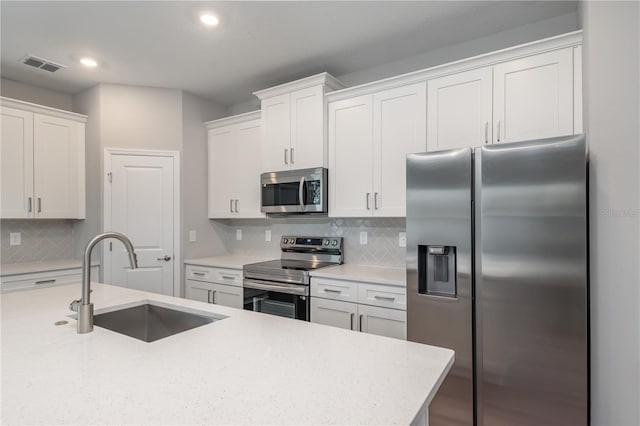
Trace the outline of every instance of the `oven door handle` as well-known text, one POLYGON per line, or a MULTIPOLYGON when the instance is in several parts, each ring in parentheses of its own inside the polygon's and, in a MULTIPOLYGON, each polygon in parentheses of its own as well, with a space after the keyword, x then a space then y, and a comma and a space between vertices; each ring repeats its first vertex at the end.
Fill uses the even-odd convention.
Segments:
POLYGON ((269 291, 273 291, 283 293, 304 296, 308 296, 308 290, 307 286, 295 285, 277 284, 270 282, 266 281, 262 281, 250 279, 243 279, 243 287, 246 288, 262 290, 269 291))

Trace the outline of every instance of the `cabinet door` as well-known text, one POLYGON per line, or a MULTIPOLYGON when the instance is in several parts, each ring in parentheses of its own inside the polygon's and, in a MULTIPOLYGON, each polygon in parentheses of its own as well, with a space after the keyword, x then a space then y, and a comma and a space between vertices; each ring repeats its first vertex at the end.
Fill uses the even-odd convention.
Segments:
POLYGON ((406 311, 397 310, 364 305, 358 305, 360 331, 368 333, 406 340, 406 311))
POLYGON ((199 301, 207 303, 212 303, 212 296, 214 289, 214 284, 213 284, 191 280, 186 280, 185 289, 185 298, 187 299, 199 301))
POLYGON ((367 95, 333 102, 329 104, 329 209, 329 217, 364 217, 372 215, 372 181, 373 177, 372 154, 372 95, 367 95))
POLYGON ((398 217, 406 217, 406 155, 410 153, 422 152, 426 151, 426 82, 383 91, 373 94, 373 168, 374 190, 372 206, 374 216, 398 217))
POLYGON ((237 130, 235 125, 228 126, 209 130, 208 135, 208 211, 209 218, 226 218, 235 217, 234 209, 236 179, 244 172, 236 168, 236 155, 237 151, 236 144, 237 130))
POLYGON ((0 161, 1 183, 1 218, 33 218, 33 113, 5 107, 1 108, 2 117, 1 128, 0 161))
POLYGON ((38 114, 34 114, 34 195, 36 202, 35 210, 37 218, 84 218, 84 124, 65 119, 38 114))
POLYGON ((492 107, 493 103, 492 94, 492 67, 486 67, 429 80, 428 85, 427 132, 427 151, 433 151, 478 146, 492 141, 492 107))
POLYGON ((220 284, 213 284, 213 291, 211 301, 212 303, 235 308, 242 309, 243 307, 243 287, 232 286, 220 284))
POLYGON ((310 321, 316 323, 352 330, 357 330, 357 319, 358 305, 354 303, 324 299, 312 297, 310 303, 310 321))
POLYGON ((292 168, 297 169, 320 167, 326 167, 326 152, 324 121, 324 95, 322 86, 317 86, 290 93, 291 133, 290 164, 292 168))
POLYGON ((499 142, 509 142, 568 135, 573 133, 573 48, 569 48, 553 51, 499 64, 494 67, 494 112, 493 117, 495 124, 494 141, 499 142))
POLYGON ((241 218, 260 218, 266 216, 260 211, 261 207, 260 201, 261 197, 260 175, 261 165, 260 155, 255 155, 260 152, 261 146, 261 124, 260 120, 252 120, 237 126, 236 147, 236 156, 237 162, 231 166, 235 171, 226 177, 227 183, 232 176, 235 183, 235 193, 234 198, 238 200, 236 205, 234 201, 234 213, 237 206, 237 211, 234 217, 241 218))
POLYGON ((290 165, 291 128, 290 119, 290 94, 285 94, 262 100, 261 108, 262 112, 262 133, 263 137, 262 148, 262 172, 270 172, 289 169, 290 165))

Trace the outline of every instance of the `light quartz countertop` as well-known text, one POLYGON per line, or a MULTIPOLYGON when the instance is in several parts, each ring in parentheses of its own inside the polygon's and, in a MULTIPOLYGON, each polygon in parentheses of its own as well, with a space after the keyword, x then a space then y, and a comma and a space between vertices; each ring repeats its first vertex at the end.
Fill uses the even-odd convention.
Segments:
POLYGON ((355 281, 360 281, 395 286, 406 287, 406 270, 403 268, 387 267, 367 266, 348 264, 344 264, 333 267, 322 268, 316 271, 310 273, 311 277, 316 277, 355 281))
POLYGON ((257 257, 242 255, 227 254, 225 255, 213 256, 209 257, 192 259, 185 259, 184 263, 189 265, 204 266, 217 267, 235 269, 242 269, 244 265, 254 263, 270 260, 274 258, 269 258, 257 257))
POLYGON ((153 300, 225 316, 222 320, 151 343, 147 343, 98 327, 88 334, 76 335, 76 321, 69 317, 68 303, 79 296, 79 286, 75 284, 6 294, 2 296, 2 424, 382 424, 386 425, 424 422, 425 411, 453 362, 452 350, 273 316, 102 284, 93 284, 92 301, 98 314, 101 309, 143 300, 153 300), (53 325, 58 320, 69 320, 67 325, 53 325))
MULTIPOLYGON (((7 264, 0 265, 0 276, 5 276, 25 274, 71 269, 80 268, 82 267, 82 261, 74 259, 65 259, 61 260, 44 261, 34 262, 30 262, 7 264)), ((101 264, 97 261, 92 261, 92 266, 98 266, 101 264)))

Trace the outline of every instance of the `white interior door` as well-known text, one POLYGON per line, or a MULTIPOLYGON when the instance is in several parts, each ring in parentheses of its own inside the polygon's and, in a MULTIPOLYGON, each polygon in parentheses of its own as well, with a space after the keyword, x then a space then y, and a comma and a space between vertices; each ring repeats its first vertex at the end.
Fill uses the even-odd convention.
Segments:
POLYGON ((105 185, 105 230, 120 232, 128 236, 134 246, 138 261, 138 269, 132 270, 129 266, 128 256, 124 247, 119 241, 107 240, 104 250, 104 282, 145 291, 179 296, 179 292, 174 292, 176 246, 177 240, 174 230, 178 199, 175 170, 178 166, 174 157, 170 156, 148 154, 140 155, 113 153, 108 152, 106 169, 108 176, 105 185))

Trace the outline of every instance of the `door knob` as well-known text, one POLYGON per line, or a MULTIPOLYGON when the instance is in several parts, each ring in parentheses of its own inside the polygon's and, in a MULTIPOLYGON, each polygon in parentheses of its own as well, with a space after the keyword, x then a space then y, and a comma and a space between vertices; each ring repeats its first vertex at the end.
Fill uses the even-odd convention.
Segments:
POLYGON ((162 258, 157 258, 157 260, 171 261, 169 260, 171 260, 171 256, 167 255, 166 255, 162 258))

